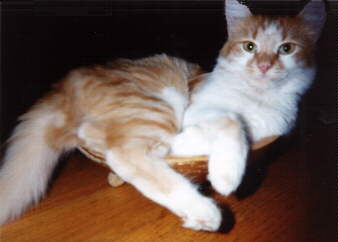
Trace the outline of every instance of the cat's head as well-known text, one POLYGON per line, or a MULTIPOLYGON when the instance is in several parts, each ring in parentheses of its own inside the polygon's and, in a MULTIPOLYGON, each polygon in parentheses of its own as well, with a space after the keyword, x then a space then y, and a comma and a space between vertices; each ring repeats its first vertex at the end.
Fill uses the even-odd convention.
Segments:
POLYGON ((252 15, 249 9, 235 0, 226 0, 225 9, 228 33, 228 40, 220 53, 219 62, 223 60, 224 64, 224 68, 231 72, 238 73, 244 79, 249 81, 252 85, 259 86, 270 85, 269 82, 284 82, 292 74, 313 66, 313 47, 320 34, 323 25, 325 21, 325 7, 323 1, 311 0, 297 16, 291 17, 281 17, 259 16, 252 15))

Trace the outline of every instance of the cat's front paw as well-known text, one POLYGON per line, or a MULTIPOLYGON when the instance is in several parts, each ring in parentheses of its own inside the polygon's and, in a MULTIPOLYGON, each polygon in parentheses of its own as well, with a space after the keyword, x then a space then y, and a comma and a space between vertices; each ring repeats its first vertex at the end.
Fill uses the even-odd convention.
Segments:
POLYGON ((222 216, 219 208, 213 203, 211 199, 206 198, 201 201, 196 201, 190 204, 185 211, 181 211, 180 215, 184 222, 183 227, 188 228, 195 230, 216 231, 220 226, 222 220, 222 216))
POLYGON ((180 156, 189 157, 201 155, 205 155, 209 153, 209 142, 207 142, 203 134, 203 132, 201 128, 197 126, 189 126, 181 133, 176 136, 173 140, 171 146, 171 154, 175 156, 180 156))
POLYGON ((215 172, 209 173, 208 178, 213 188, 219 193, 225 196, 227 196, 236 190, 240 184, 242 179, 242 175, 236 174, 231 174, 228 172, 222 171, 219 171, 215 172))
POLYGON ((244 142, 234 142, 230 139, 231 140, 224 140, 227 142, 222 142, 216 143, 215 149, 209 157, 208 168, 208 175, 207 179, 211 182, 212 187, 219 193, 226 196, 233 192, 237 189, 241 182, 245 171, 247 156, 247 148, 244 142))

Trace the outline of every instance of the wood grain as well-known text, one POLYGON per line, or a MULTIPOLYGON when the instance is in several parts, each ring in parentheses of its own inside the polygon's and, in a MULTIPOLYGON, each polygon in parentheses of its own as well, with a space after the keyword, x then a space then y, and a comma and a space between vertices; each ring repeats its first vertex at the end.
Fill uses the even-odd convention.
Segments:
POLYGON ((333 134, 325 129, 319 129, 309 142, 303 145, 303 139, 287 149, 283 154, 271 162, 253 168, 251 176, 255 179, 247 178, 249 184, 260 184, 252 191, 244 195, 232 196, 225 198, 215 194, 206 186, 204 191, 217 198, 220 205, 224 207, 224 224, 221 232, 212 233, 188 230, 181 227, 181 221, 167 210, 144 197, 128 184, 115 188, 110 187, 106 180, 107 170, 90 161, 79 153, 72 154, 60 169, 45 199, 34 208, 27 212, 20 218, 1 227, 0 242, 40 241, 57 242, 101 242, 116 241, 120 242, 165 241, 232 241, 247 242, 252 241, 265 242, 302 242, 321 241, 329 242, 335 240, 328 240, 331 226, 328 214, 331 212, 328 194, 321 182, 325 168, 318 169, 317 159, 322 156, 323 152, 330 152, 332 146, 318 147, 323 142, 317 138, 333 134), (263 178, 261 184, 258 178, 263 178))

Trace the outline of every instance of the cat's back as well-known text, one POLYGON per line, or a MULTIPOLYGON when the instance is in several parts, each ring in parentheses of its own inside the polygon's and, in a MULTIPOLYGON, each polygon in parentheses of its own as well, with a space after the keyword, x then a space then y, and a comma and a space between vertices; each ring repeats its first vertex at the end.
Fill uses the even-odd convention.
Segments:
POLYGON ((171 57, 164 55, 156 55, 156 56, 135 60, 122 59, 105 65, 80 68, 73 71, 57 86, 58 93, 68 100, 69 106, 81 116, 81 120, 89 119, 114 120, 114 122, 109 121, 109 125, 122 126, 130 131, 137 127, 152 126, 156 128, 164 129, 170 133, 176 133, 180 128, 183 112, 189 101, 188 85, 188 81, 193 78, 200 70, 198 66, 177 58, 171 57))
POLYGON ((140 94, 150 96, 161 96, 162 89, 170 87, 183 95, 188 97, 188 82, 195 74, 198 70, 198 66, 187 62, 178 58, 168 56, 163 54, 141 59, 134 60, 126 59, 121 59, 110 63, 106 65, 101 65, 79 68, 70 72, 67 76, 58 86, 59 90, 63 91, 69 96, 84 97, 88 102, 98 96, 102 98, 106 96, 122 98, 124 96, 127 98, 135 94, 140 94))

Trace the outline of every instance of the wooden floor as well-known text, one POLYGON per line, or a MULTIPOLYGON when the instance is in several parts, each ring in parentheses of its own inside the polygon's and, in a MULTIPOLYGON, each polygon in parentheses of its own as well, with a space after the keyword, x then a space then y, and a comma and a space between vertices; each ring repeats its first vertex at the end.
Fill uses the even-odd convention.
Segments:
POLYGON ((78 241, 85 242, 128 241, 132 242, 153 241, 226 241, 249 242, 254 241, 263 242, 267 241, 282 242, 327 242, 336 241, 335 204, 335 185, 329 177, 335 177, 335 162, 334 145, 335 133, 333 125, 318 125, 309 132, 296 137, 289 148, 267 166, 262 165, 248 169, 253 175, 253 180, 248 179, 249 186, 244 185, 238 194, 225 198, 216 195, 219 202, 224 208, 224 223, 220 232, 214 233, 194 231, 182 228, 180 220, 164 208, 145 198, 130 185, 126 185, 116 188, 111 187, 106 183, 107 170, 91 162, 78 153, 71 155, 61 168, 50 188, 46 198, 35 208, 25 213, 23 217, 0 228, 0 242, 18 242, 24 241, 35 242, 78 241))

